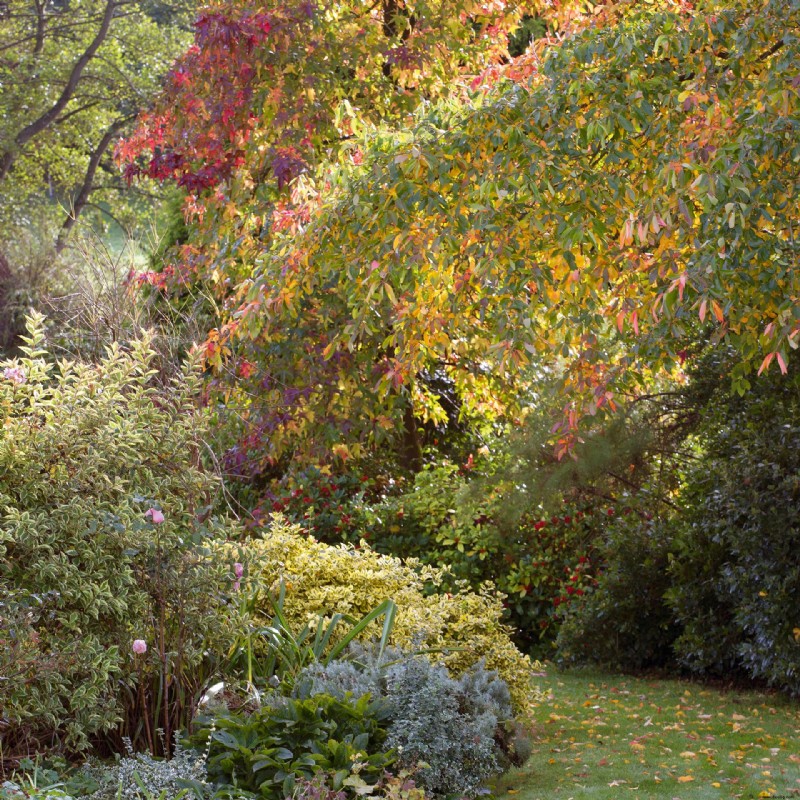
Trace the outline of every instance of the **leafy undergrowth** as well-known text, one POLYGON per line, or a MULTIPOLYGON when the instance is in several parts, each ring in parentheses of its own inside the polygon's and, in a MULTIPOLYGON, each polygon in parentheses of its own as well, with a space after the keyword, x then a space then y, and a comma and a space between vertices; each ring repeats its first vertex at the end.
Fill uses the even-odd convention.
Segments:
POLYGON ((533 755, 524 767, 505 774, 494 789, 498 800, 550 800, 625 798, 703 799, 718 798, 800 797, 800 704, 770 693, 722 691, 695 683, 656 679, 642 679, 584 671, 560 673, 551 668, 539 684, 552 693, 552 701, 539 707, 533 755))

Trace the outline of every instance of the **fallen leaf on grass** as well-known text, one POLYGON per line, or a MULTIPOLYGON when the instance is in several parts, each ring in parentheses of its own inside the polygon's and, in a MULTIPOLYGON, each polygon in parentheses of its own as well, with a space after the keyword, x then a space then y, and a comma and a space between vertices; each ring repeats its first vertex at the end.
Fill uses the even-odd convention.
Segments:
POLYGON ((692 776, 687 776, 680 776, 677 778, 678 782, 682 783, 686 783, 694 781, 696 779, 692 776))

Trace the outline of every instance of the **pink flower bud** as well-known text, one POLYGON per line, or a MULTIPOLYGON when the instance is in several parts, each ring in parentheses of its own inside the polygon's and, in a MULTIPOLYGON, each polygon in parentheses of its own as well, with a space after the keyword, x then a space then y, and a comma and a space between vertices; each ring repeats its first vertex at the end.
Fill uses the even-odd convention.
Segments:
POLYGON ((244 567, 242 563, 237 562, 233 566, 234 575, 238 579, 242 578, 244 571, 244 567))
POLYGON ((145 514, 145 518, 150 520, 154 524, 158 524, 163 523, 165 518, 162 512, 155 508, 150 508, 145 514))
POLYGON ((132 649, 135 654, 142 654, 146 653, 147 649, 147 644, 144 640, 140 639, 133 640, 132 649))

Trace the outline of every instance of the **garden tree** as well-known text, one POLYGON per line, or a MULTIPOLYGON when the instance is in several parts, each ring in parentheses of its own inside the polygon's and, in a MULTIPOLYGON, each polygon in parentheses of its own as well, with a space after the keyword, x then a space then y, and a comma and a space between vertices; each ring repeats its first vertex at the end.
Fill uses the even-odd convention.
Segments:
MULTIPOLYGON (((142 175, 175 181, 187 190, 186 210, 195 223, 191 242, 178 259, 178 278, 208 279, 222 298, 246 271, 241 265, 272 231, 295 230, 309 219, 312 198, 288 191, 291 181, 312 172, 320 160, 335 157, 343 143, 354 142, 361 131, 381 122, 400 123, 418 104, 464 88, 459 79, 507 57, 506 30, 514 27, 526 5, 497 2, 484 4, 470 0, 379 0, 375 3, 339 2, 322 7, 309 2, 212 4, 197 18, 195 43, 175 65, 162 96, 153 111, 142 116, 137 132, 118 148, 128 179, 142 175)), ((168 266, 161 280, 169 280, 173 271, 168 266)), ((361 152, 351 151, 349 156, 359 161, 361 152)))
MULTIPOLYGON (((417 462, 415 418, 441 420, 443 409, 422 378, 432 369, 445 369, 460 395, 463 414, 495 415, 512 403, 532 361, 561 372, 569 403, 557 428, 559 456, 573 448, 581 419, 610 412, 654 374, 674 368, 695 339, 729 342, 741 357, 731 377, 742 392, 754 371, 785 366, 798 332, 795 203, 798 174, 798 39, 800 3, 707 0, 700 2, 610 5, 542 57, 537 49, 502 69, 494 65, 475 83, 487 91, 424 109, 411 129, 371 131, 345 103, 324 105, 339 113, 305 123, 324 97, 338 99, 323 40, 313 38, 321 17, 301 21, 301 10, 206 17, 187 62, 209 77, 222 50, 228 66, 219 103, 193 92, 192 73, 178 65, 164 109, 145 122, 127 155, 154 147, 147 171, 156 177, 173 176, 196 193, 189 200, 205 231, 184 254, 181 273, 201 262, 211 280, 235 289, 226 326, 208 338, 208 363, 220 367, 231 340, 239 343, 235 392, 255 424, 239 453, 264 443, 266 458, 327 448, 344 456, 405 429, 410 463, 417 462), (265 46, 289 54, 288 31, 302 24, 325 70, 266 64, 250 56, 265 46), (315 182, 295 177, 306 168, 306 154, 332 145, 341 144, 315 182), (300 85, 301 111, 279 104, 282 93, 300 85), (277 186, 292 180, 292 203, 270 204, 277 186), (218 246, 198 255, 214 238, 218 246)), ((403 99, 408 63, 397 61, 427 29, 412 13, 397 20, 400 42, 357 65, 345 58, 359 92, 365 63, 403 99)), ((351 16, 335 18, 342 54, 351 16)), ((373 29, 386 33, 376 8, 373 29)), ((358 40, 371 41, 356 24, 358 40)))
MULTIPOLYGON (((479 3, 468 0, 385 0, 373 3, 341 2, 319 6, 305 2, 218 5, 206 9, 197 20, 195 43, 173 68, 163 96, 152 112, 143 116, 137 132, 118 149, 130 179, 140 175, 174 180, 187 191, 185 210, 192 220, 189 241, 160 273, 147 275, 158 287, 171 286, 176 303, 199 288, 198 295, 227 301, 241 282, 250 280, 254 257, 276 236, 294 234, 309 222, 325 177, 318 187, 313 177, 317 164, 342 157, 357 163, 364 157, 360 146, 364 133, 379 124, 410 125, 410 112, 421 102, 465 91, 465 75, 472 76, 508 58, 506 31, 515 27, 525 4, 479 3)), ((208 342, 211 359, 216 362, 218 337, 208 342)))
MULTIPOLYGON (((338 437, 379 436, 400 427, 412 401, 414 415, 436 419, 442 411, 419 377, 434 365, 445 367, 469 412, 508 401, 534 360, 561 371, 567 406, 556 429, 559 456, 572 450, 581 420, 611 412, 653 375, 676 368, 693 341, 726 342, 739 356, 730 379, 743 392, 756 372, 785 366, 800 329, 796 195, 800 173, 799 2, 707 0, 699 4, 624 7, 610 24, 594 26, 551 49, 544 61, 523 57, 496 87, 479 96, 425 110, 411 130, 378 134, 361 139, 358 162, 329 170, 320 208, 303 231, 274 237, 270 247, 243 247, 238 253, 248 278, 239 284, 240 303, 226 329, 242 342, 241 387, 273 405, 264 425, 272 456, 301 442, 332 445, 338 437)), ((210 361, 217 362, 219 342, 209 342, 210 361)))
POLYGON ((13 227, 25 227, 41 213, 61 217, 55 244, 57 250, 62 250, 78 216, 88 207, 103 203, 114 207, 123 184, 111 162, 112 145, 152 97, 174 56, 185 46, 189 9, 186 4, 171 6, 159 0, 82 0, 78 2, 47 2, 43 0, 7 0, 0 9, 0 190, 0 217, 6 229, 6 239, 13 236, 13 227))

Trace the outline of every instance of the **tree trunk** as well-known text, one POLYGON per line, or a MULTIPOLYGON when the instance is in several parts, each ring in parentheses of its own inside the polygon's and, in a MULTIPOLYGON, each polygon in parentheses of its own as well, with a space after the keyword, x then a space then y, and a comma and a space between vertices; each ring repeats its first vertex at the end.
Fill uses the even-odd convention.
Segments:
POLYGON ((56 253, 61 253, 64 249, 71 231, 87 203, 92 190, 97 169, 103 156, 116 135, 125 125, 130 118, 126 118, 114 122, 105 133, 92 154, 82 184, 72 202, 72 206, 59 231, 56 243, 56 253))
POLYGON ((412 399, 407 397, 403 419, 402 451, 401 455, 403 465, 406 469, 415 474, 421 471, 423 466, 422 455, 422 448, 417 426, 417 421, 414 413, 412 399))

